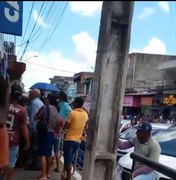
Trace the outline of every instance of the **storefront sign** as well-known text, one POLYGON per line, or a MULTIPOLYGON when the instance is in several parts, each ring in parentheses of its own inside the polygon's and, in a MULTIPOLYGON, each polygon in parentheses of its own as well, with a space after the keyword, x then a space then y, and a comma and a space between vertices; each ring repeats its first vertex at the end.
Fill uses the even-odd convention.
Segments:
POLYGON ((140 107, 141 104, 141 100, 139 96, 125 96, 124 99, 123 106, 126 107, 140 107))
POLYGON ((152 105, 153 98, 151 97, 141 97, 141 105, 150 106, 152 105))
POLYGON ((0 21, 0 32, 3 33, 15 35, 17 35, 21 36, 22 34, 22 24, 23 6, 23 1, 1 1, 0 4, 0 12, 1 16, 0 21))
POLYGON ((133 104, 133 96, 125 96, 124 99, 123 106, 127 107, 131 107, 133 104))
POLYGON ((176 104, 176 98, 172 95, 168 96, 170 97, 165 97, 163 101, 164 104, 171 106, 176 104))

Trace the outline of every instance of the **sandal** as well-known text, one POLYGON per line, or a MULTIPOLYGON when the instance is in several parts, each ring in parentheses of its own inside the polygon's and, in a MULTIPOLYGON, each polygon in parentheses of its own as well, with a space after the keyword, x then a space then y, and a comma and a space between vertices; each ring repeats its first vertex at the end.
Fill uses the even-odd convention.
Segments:
POLYGON ((39 177, 34 180, 48 180, 48 178, 46 177, 39 177))
POLYGON ((57 168, 55 168, 54 170, 55 172, 59 172, 61 171, 57 168))
POLYGON ((48 180, 50 178, 52 177, 49 175, 47 175, 48 180))

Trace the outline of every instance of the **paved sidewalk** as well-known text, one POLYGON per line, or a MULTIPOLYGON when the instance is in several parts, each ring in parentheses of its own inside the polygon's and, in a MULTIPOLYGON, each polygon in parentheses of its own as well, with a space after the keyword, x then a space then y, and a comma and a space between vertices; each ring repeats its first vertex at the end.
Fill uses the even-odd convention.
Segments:
MULTIPOLYGON (((28 171, 21 169, 16 169, 13 176, 12 180, 34 180, 40 175, 40 171, 28 171)), ((52 171, 51 172, 51 178, 49 179, 54 180, 60 180, 60 173, 59 173, 52 171)))
MULTIPOLYGON (((15 169, 15 170, 12 180, 35 180, 37 176, 38 177, 40 175, 40 171, 27 171, 21 168, 22 169, 15 169)), ((51 172, 51 176, 50 180, 61 180, 61 174, 57 172, 54 172, 54 168, 53 166, 51 172)), ((81 177, 79 173, 78 172, 77 170, 72 177, 72 180, 81 180, 81 177)), ((118 170, 115 180, 121 180, 120 176, 120 172, 118 170)), ((62 162, 60 167, 61 167, 62 170, 62 162)))
MULTIPOLYGON (((18 167, 17 169, 15 169, 12 179, 13 180, 34 180, 40 175, 40 171, 27 171, 22 168, 19 169, 18 167)), ((61 173, 55 172, 54 170, 54 166, 52 166, 51 171, 51 175, 50 173, 51 177, 50 180, 61 180, 61 173)), ((72 180, 81 180, 81 176, 77 173, 79 172, 75 172, 72 178, 72 180)), ((63 167, 63 162, 61 158, 60 170, 62 171, 63 167)))

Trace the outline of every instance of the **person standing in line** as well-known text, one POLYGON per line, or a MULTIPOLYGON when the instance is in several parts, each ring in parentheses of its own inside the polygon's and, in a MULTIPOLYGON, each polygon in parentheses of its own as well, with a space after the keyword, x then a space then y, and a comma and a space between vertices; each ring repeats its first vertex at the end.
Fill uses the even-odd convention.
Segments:
MULTIPOLYGON (((88 127, 88 123, 86 123, 86 125, 83 131, 83 132, 80 145, 79 148, 77 156, 77 158, 75 158, 73 163, 77 165, 76 166, 74 165, 73 173, 76 169, 75 168, 75 167, 79 169, 80 170, 82 170, 84 162, 84 156, 86 144, 87 134, 88 127)), ((84 106, 83 104, 83 110, 84 108, 85 112, 87 112, 88 117, 90 120, 90 116, 89 113, 85 107, 84 106)))
MULTIPOLYGON (((59 111, 59 116, 64 120, 64 124, 65 123, 68 117, 70 112, 71 112, 72 109, 68 102, 67 97, 67 95, 62 91, 61 91, 58 96, 59 102, 57 106, 57 107, 59 111)), ((61 138, 60 147, 61 151, 63 149, 63 145, 64 133, 66 132, 62 131, 61 134, 61 138)))
POLYGON ((10 180, 12 176, 15 165, 17 160, 19 147, 20 134, 22 134, 25 141, 25 144, 24 149, 28 149, 29 147, 29 132, 27 123, 28 119, 28 116, 27 111, 23 106, 19 105, 17 101, 22 94, 22 89, 20 85, 16 83, 15 83, 11 85, 10 104, 9 110, 8 117, 6 121, 6 126, 8 131, 9 139, 9 160, 9 164, 6 170, 6 180, 10 180))
POLYGON ((8 114, 9 106, 10 89, 11 90, 9 79, 5 80, 1 74, 0 76, 0 180, 2 180, 4 179, 5 169, 7 166, 9 162, 9 140, 7 131, 6 126, 6 119, 8 114))
POLYGON ((38 134, 36 128, 36 124, 35 119, 34 119, 36 115, 39 110, 44 104, 40 99, 40 90, 36 89, 32 89, 29 95, 30 102, 28 108, 29 119, 30 137, 30 148, 32 159, 32 163, 28 165, 30 166, 26 168, 29 170, 40 170, 39 166, 38 149, 37 151, 38 143, 38 134))
MULTIPOLYGON (((17 157, 16 167, 19 168, 23 167, 25 166, 27 161, 28 161, 29 153, 29 149, 24 149, 25 145, 25 139, 23 137, 22 131, 20 135, 19 145, 18 158, 17 157)), ((27 110, 27 105, 29 100, 29 96, 22 94, 23 95, 19 98, 18 103, 18 104, 22 106, 27 110)), ((29 129, 29 117, 27 122, 28 126, 28 131, 29 129)))
POLYGON ((46 129, 44 132, 37 128, 38 130, 38 135, 39 139, 38 146, 38 156, 40 157, 41 171, 41 175, 36 179, 41 180, 46 180, 51 177, 50 176, 51 158, 52 152, 52 148, 54 144, 54 135, 57 123, 59 120, 59 118, 56 106, 57 106, 57 103, 56 98, 54 94, 48 94, 48 95, 45 101, 45 105, 40 109, 36 115, 35 120, 38 122, 36 123, 41 123, 45 125, 46 129))
POLYGON ((73 109, 70 113, 66 122, 65 123, 64 127, 66 131, 65 135, 63 148, 64 154, 64 168, 61 177, 62 180, 71 180, 71 172, 73 155, 75 154, 78 149, 81 142, 83 132, 87 124, 89 118, 87 112, 83 109, 84 99, 81 97, 76 97, 73 103, 73 109))
POLYGON ((59 101, 58 106, 59 110, 60 108, 59 115, 60 117, 64 119, 64 121, 66 121, 68 117, 68 116, 72 109, 69 104, 67 99, 67 95, 62 91, 61 91, 58 96, 59 101))
MULTIPOLYGON (((152 127, 149 121, 144 120, 146 119, 141 119, 141 122, 136 126, 134 127, 137 129, 136 136, 128 141, 124 141, 124 142, 119 139, 118 146, 119 149, 126 149, 130 148, 134 146, 134 152, 138 154, 146 157, 158 163, 161 150, 159 143, 155 140, 153 138, 151 134, 152 128, 152 127)), ((136 161, 133 161, 132 175, 132 179, 135 180, 156 180, 156 174, 155 174, 153 169, 140 162, 136 161)))
MULTIPOLYGON (((61 130, 65 129, 64 128, 64 121, 59 115, 58 120, 58 122, 57 120, 54 136, 54 151, 56 162, 56 168, 53 170, 56 172, 60 172, 59 166, 60 162, 60 152, 59 154, 60 150, 61 136, 61 130)), ((60 109, 59 105, 57 108, 59 114, 60 109)))

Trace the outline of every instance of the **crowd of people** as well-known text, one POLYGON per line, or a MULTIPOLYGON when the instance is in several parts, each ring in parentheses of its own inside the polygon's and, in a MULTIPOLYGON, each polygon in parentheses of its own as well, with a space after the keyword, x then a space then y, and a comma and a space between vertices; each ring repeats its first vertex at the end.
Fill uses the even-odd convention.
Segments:
MULTIPOLYGON (((60 172, 61 176, 61 180, 71 180, 71 172, 74 154, 76 153, 82 141, 85 137, 89 116, 88 112, 83 107, 84 101, 84 97, 76 97, 70 105, 67 101, 67 95, 63 92, 61 92, 57 95, 50 92, 45 98, 41 97, 41 93, 39 89, 32 89, 29 94, 29 98, 23 97, 22 94, 22 89, 20 85, 16 83, 10 85, 7 81, 3 81, 4 84, 0 90, 0 145, 0 180, 8 180, 12 179, 14 167, 21 163, 21 161, 26 159, 22 157, 28 157, 25 162, 26 168, 29 170, 40 170, 40 175, 35 179, 42 180, 48 180, 50 177, 52 157, 52 152, 56 160, 54 171, 60 172), (63 149, 64 162, 64 166, 62 170, 59 168, 60 154, 60 150, 63 149), (27 152, 28 156, 23 156, 27 152)), ((152 160, 158 162, 161 150, 159 144, 153 139, 151 134, 152 128, 151 123, 152 121, 148 115, 141 114, 130 119, 133 125, 138 124, 135 128, 137 128, 136 137, 133 138, 126 142, 119 140, 118 145, 118 149, 126 149, 134 146, 134 152, 135 152, 152 160)), ((141 163, 134 161, 133 165, 132 180, 156 179, 155 174, 152 168, 148 167, 141 163)), ((59 173, 58 174, 58 180, 59 178, 59 173)))
POLYGON ((145 113, 141 113, 136 115, 137 116, 128 115, 124 113, 122 113, 122 117, 121 118, 123 119, 130 120, 134 122, 140 122, 141 119, 145 119, 144 118, 152 123, 165 123, 174 124, 175 122, 174 118, 171 117, 166 120, 165 118, 164 120, 162 115, 154 116, 152 117, 145 113))
MULTIPOLYGON (((21 86, 17 83, 9 84, 5 84, 4 80, 4 95, 6 95, 3 106, 0 105, 0 113, 1 117, 0 126, 0 154, 4 154, 0 156, 0 179, 10 180, 13 175, 14 166, 22 166, 29 170, 37 170, 41 171, 40 175, 35 179, 42 180, 46 180, 50 178, 50 175, 52 160, 53 153, 56 161, 54 171, 57 172, 61 172, 61 180, 71 180, 71 172, 73 157, 79 147, 85 133, 85 128, 87 128, 87 123, 89 118, 88 113, 83 107, 84 101, 84 97, 76 97, 70 105, 67 101, 67 96, 63 91, 58 94, 50 93, 44 98, 43 98, 39 89, 32 89, 29 93, 29 97, 24 97, 21 86), (64 163, 63 171, 59 168, 60 157, 60 150, 63 149, 64 163), (8 100, 8 93, 10 98, 8 100)), ((3 97, 1 97, 3 101, 3 97)))

